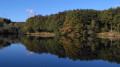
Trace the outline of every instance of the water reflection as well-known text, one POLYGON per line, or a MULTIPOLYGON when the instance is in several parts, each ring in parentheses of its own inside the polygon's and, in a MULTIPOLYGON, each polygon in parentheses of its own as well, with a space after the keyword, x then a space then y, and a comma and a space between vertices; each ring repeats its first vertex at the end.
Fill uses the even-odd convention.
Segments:
POLYGON ((20 43, 21 41, 20 37, 17 36, 19 35, 0 35, 0 49, 1 49, 5 47, 9 46, 13 43, 20 43))
MULTIPOLYGON (((76 60, 80 60, 80 61, 84 60, 88 61, 86 60, 103 60, 111 62, 115 62, 119 64, 120 62, 120 42, 119 44, 120 40, 120 39, 112 40, 112 41, 108 39, 100 38, 84 37, 75 38, 65 37, 61 37, 47 38, 33 37, 29 37, 23 36, 25 37, 19 36, 21 37, 14 35, 15 36, 11 35, 13 36, 1 36, 0 41, 0 48, 2 48, 8 46, 12 43, 20 43, 24 44, 24 45, 27 49, 28 50, 31 52, 37 53, 40 54, 45 53, 49 53, 55 55, 56 55, 60 58, 69 58, 75 61, 76 60)), ((27 53, 30 54, 32 53, 27 53)))

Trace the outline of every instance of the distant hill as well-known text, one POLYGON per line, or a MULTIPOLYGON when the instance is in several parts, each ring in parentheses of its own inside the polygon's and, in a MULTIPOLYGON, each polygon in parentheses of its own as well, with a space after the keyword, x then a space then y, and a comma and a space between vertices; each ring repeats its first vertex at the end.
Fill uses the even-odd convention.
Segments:
POLYGON ((13 22, 9 19, 4 18, 0 18, 0 34, 15 34, 22 33, 22 25, 25 23, 23 22, 13 22))

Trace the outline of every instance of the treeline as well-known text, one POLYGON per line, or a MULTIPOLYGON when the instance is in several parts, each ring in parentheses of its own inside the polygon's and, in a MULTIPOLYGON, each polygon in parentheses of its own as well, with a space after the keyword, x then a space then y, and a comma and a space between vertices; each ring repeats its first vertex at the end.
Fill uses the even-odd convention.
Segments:
POLYGON ((0 18, 0 34, 15 34, 22 33, 22 30, 23 22, 13 22, 9 19, 4 18, 0 18))
POLYGON ((107 10, 101 10, 103 11, 98 10, 88 9, 83 9, 71 10, 57 13, 57 14, 46 15, 46 16, 39 15, 32 17, 28 18, 26 22, 23 27, 23 31, 26 33, 30 33, 41 32, 53 32, 57 34, 68 35, 84 35, 93 33, 106 32, 110 31, 111 29, 111 28, 115 31, 119 32, 120 30, 119 25, 120 27, 120 7, 116 7, 118 8, 111 8, 107 10))

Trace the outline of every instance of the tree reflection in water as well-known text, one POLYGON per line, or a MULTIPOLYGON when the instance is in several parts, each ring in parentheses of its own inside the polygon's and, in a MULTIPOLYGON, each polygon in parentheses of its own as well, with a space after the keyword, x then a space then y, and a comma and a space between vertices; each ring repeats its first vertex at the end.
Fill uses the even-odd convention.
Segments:
POLYGON ((72 38, 68 37, 60 37, 48 38, 32 37, 25 37, 27 36, 21 37, 16 36, 12 37, 14 36, 2 37, 1 35, 0 42, 0 48, 6 47, 7 46, 11 44, 12 43, 20 43, 24 44, 24 45, 29 51, 34 52, 40 54, 44 53, 48 53, 56 55, 60 58, 67 58, 67 57, 73 60, 80 60, 80 61, 84 60, 88 61, 89 60, 103 60, 111 62, 115 62, 119 64, 120 62, 120 42, 119 44, 120 40, 120 39, 115 39, 115 40, 113 39, 112 41, 108 39, 97 38, 87 37, 72 38))

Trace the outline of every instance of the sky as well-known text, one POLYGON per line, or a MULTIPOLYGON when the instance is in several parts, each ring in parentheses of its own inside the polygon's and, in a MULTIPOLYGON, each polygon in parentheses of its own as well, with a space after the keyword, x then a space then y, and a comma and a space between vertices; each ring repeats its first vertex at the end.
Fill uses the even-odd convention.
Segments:
POLYGON ((44 16, 44 15, 48 15, 53 14, 67 10, 80 9, 88 9, 103 10, 111 8, 117 8, 115 7, 120 6, 120 0, 1 0, 0 3, 0 17, 6 18, 10 19, 15 22, 23 22, 27 20, 27 18, 32 17, 30 16, 38 15, 40 14, 44 16))

